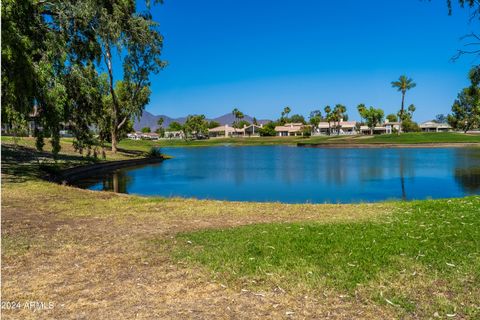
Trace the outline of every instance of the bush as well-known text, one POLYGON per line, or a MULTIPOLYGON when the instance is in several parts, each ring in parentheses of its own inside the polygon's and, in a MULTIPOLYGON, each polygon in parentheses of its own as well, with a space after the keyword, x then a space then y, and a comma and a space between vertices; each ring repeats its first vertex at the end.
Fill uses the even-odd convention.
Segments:
POLYGON ((161 149, 157 147, 152 147, 147 153, 147 157, 154 158, 158 158, 162 157, 161 149))

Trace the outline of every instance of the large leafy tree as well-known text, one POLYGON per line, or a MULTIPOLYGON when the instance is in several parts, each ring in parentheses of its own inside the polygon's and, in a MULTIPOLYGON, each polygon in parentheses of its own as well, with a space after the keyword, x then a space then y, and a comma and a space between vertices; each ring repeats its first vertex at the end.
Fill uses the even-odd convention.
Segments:
POLYGON ((392 87, 397 89, 402 95, 401 108, 399 113, 400 127, 399 134, 402 130, 402 122, 404 115, 404 110, 405 98, 406 92, 416 87, 416 83, 412 79, 407 77, 406 75, 401 75, 398 80, 391 83, 392 87))
POLYGON ((348 116, 346 113, 347 109, 346 106, 345 106, 341 104, 337 104, 333 110, 332 113, 332 118, 335 124, 336 121, 337 136, 338 135, 340 134, 341 124, 342 121, 348 118, 348 116))
POLYGON ((384 112, 382 109, 378 109, 373 107, 368 107, 370 108, 359 108, 359 111, 360 115, 365 121, 367 125, 370 129, 370 133, 373 135, 374 130, 375 126, 376 126, 383 121, 384 116, 384 112))
POLYGON ((192 136, 193 136, 198 139, 199 137, 208 133, 208 123, 204 115, 189 115, 187 118, 183 127, 185 137, 192 136))
POLYGON ((148 99, 149 76, 165 65, 159 58, 162 46, 162 38, 150 13, 150 1, 146 1, 146 9, 138 13, 136 0, 87 0, 43 1, 27 0, 19 1, 7 0, 2 3, 2 103, 2 123, 13 127, 25 122, 34 105, 38 106, 39 124, 51 135, 54 153, 59 151, 59 130, 62 123, 73 125, 79 149, 91 144, 91 136, 86 132, 94 125, 103 127, 106 123, 94 123, 101 110, 110 121, 108 125, 111 132, 112 148, 115 152, 117 141, 123 127, 128 125, 132 117, 140 115, 148 99), (104 98, 102 76, 97 73, 102 66, 106 66, 109 100, 104 98), (123 84, 114 83, 121 78, 123 84), (118 59, 113 59, 114 54, 118 54, 118 59))
POLYGON ((475 70, 473 69, 470 74, 471 86, 464 89, 460 92, 452 107, 452 114, 448 116, 448 123, 454 128, 466 132, 469 130, 480 126, 480 87, 476 77, 475 70))

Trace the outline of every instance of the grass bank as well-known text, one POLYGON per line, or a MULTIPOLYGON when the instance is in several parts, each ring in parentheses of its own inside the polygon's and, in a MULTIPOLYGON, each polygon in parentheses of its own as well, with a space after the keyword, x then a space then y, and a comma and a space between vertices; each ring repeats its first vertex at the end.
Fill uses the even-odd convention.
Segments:
MULTIPOLYGON (((45 154, 39 154, 26 146, 20 148, 2 144, 2 301, 31 302, 54 302, 54 308, 46 310, 16 309, 2 310, 2 316, 14 319, 61 318, 141 319, 162 318, 317 318, 330 317, 340 319, 421 318, 444 317, 474 319, 480 315, 480 271, 480 200, 479 196, 460 199, 342 205, 255 203, 183 199, 149 198, 77 189, 46 182, 38 178, 40 171, 55 163, 45 154)), ((69 165, 83 162, 84 158, 64 148, 61 155, 69 165)), ((126 149, 125 157, 136 153, 126 149)))
POLYGON ((299 142, 299 144, 306 145, 324 145, 333 144, 344 145, 348 144, 352 145, 379 144, 393 144, 391 145, 400 144, 410 145, 433 144, 445 144, 480 143, 480 134, 448 133, 404 133, 400 135, 395 134, 387 135, 359 136, 342 136, 334 138, 321 138, 319 139, 315 137, 299 142))

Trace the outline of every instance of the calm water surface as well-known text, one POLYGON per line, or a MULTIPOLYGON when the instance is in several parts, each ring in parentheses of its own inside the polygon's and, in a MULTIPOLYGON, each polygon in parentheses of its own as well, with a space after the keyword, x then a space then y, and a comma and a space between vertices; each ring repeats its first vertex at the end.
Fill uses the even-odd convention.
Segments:
POLYGON ((158 164, 119 170, 78 181, 77 186, 94 190, 112 190, 118 192, 144 195, 192 197, 203 199, 237 200, 244 201, 276 201, 290 203, 319 203, 330 202, 335 203, 368 202, 392 199, 416 199, 458 197, 480 193, 480 149, 455 148, 361 149, 337 149, 303 148, 283 146, 243 147, 224 146, 218 147, 184 148, 163 148, 162 152, 175 157, 158 164))

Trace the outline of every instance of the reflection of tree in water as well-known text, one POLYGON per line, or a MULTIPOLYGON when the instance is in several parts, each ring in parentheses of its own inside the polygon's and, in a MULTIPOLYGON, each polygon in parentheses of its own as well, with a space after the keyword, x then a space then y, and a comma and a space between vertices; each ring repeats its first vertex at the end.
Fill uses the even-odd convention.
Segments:
POLYGON ((480 192, 480 167, 473 168, 455 168, 455 180, 459 183, 463 190, 470 194, 474 194, 480 192))
POLYGON ((456 181, 462 188, 466 193, 472 194, 480 192, 480 149, 467 149, 459 148, 456 152, 456 164, 455 168, 454 175, 456 181))
POLYGON ((103 190, 116 192, 117 193, 128 193, 128 186, 131 184, 132 180, 131 176, 130 176, 124 171, 116 171, 104 177, 102 182, 103 184, 103 190))

